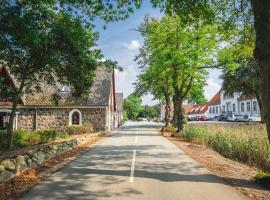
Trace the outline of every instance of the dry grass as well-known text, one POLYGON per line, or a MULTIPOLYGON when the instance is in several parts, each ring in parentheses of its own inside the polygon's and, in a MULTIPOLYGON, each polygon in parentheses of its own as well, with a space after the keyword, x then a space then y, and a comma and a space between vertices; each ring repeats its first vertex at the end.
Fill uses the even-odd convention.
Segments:
POLYGON ((219 153, 225 157, 248 164, 248 165, 257 167, 263 170, 270 171, 270 146, 268 142, 267 136, 266 129, 265 125, 260 124, 254 125, 248 125, 244 124, 240 125, 222 125, 188 125, 186 126, 183 134, 183 138, 188 141, 205 145, 212 148, 219 153))

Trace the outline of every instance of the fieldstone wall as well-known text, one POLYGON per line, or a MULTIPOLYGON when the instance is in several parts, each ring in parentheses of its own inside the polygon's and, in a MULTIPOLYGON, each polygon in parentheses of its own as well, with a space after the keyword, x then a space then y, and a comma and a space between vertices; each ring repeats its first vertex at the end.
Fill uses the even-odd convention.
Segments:
MULTIPOLYGON (((19 110, 18 119, 18 123, 17 128, 20 129, 31 131, 35 130, 36 125, 38 130, 47 129, 53 129, 63 131, 69 124, 69 114, 74 108, 37 108, 37 111, 33 108, 23 108, 19 110)), ((106 107, 102 108, 75 108, 80 111, 82 115, 82 123, 88 123, 92 124, 95 131, 102 131, 106 130, 106 107)))
POLYGON ((11 158, 5 158, 4 160, 0 161, 0 181, 7 181, 14 177, 14 176, 19 174, 27 169, 36 168, 43 163, 48 160, 67 151, 71 150, 77 146, 92 140, 98 136, 98 132, 94 134, 90 134, 84 135, 72 140, 56 144, 50 144, 48 145, 49 146, 43 147, 34 152, 30 150, 27 154, 23 155, 19 155, 15 157, 11 158))

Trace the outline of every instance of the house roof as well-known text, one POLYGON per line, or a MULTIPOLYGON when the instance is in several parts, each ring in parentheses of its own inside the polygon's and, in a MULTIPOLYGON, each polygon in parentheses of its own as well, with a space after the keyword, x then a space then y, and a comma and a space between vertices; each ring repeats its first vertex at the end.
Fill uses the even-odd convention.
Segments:
POLYGON ((123 111, 123 93, 116 93, 116 111, 121 112, 123 111))
POLYGON ((208 110, 208 103, 204 103, 200 104, 194 104, 190 110, 190 111, 186 113, 187 115, 200 114, 205 114, 208 110))
POLYGON ((208 101, 208 105, 215 105, 220 104, 221 100, 220 101, 221 97, 221 91, 219 91, 212 97, 213 98, 208 101))
POLYGON ((185 104, 187 105, 183 105, 184 114, 186 114, 190 112, 194 105, 195 104, 185 104))
MULTIPOLYGON (((55 102, 52 97, 55 93, 60 97, 59 104, 57 105, 64 106, 78 105, 83 106, 106 106, 109 104, 109 100, 111 89, 114 85, 113 76, 113 70, 102 67, 98 67, 96 70, 95 75, 92 86, 88 95, 85 95, 79 98, 75 98, 71 96, 69 92, 63 92, 62 90, 65 85, 57 82, 53 85, 49 85, 45 83, 40 83, 41 92, 34 92, 30 94, 27 94, 22 97, 23 105, 28 106, 55 106, 55 102)), ((9 74, 17 88, 18 86, 14 77, 9 74)), ((1 71, 3 67, 0 70, 1 71)))

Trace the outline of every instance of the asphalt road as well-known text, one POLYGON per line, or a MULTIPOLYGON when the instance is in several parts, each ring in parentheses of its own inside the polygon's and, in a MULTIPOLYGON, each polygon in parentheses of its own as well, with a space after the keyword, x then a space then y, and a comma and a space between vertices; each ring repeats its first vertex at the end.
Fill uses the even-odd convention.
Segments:
POLYGON ((246 199, 246 197, 228 185, 220 179, 214 176, 166 139, 159 135, 155 130, 155 126, 150 124, 142 123, 130 123, 111 137, 107 138, 103 141, 95 148, 85 153, 40 184, 22 198, 25 199, 41 200, 78 199, 120 199, 127 200, 131 199, 148 200, 169 200, 173 199, 190 200, 235 200, 246 199))

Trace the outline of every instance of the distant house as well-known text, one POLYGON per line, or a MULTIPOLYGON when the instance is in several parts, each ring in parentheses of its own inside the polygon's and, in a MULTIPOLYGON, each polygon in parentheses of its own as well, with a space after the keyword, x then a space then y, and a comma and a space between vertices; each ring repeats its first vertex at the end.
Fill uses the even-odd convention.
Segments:
POLYGON ((203 103, 199 104, 193 104, 192 107, 189 112, 186 112, 185 115, 187 115, 189 117, 193 118, 199 116, 206 116, 208 113, 208 104, 206 103, 203 103))
POLYGON ((220 115, 221 113, 234 114, 239 114, 243 115, 250 114, 256 114, 260 115, 260 110, 258 104, 258 102, 255 96, 246 96, 239 93, 235 93, 232 95, 226 95, 224 91, 225 90, 220 90, 209 102, 209 115, 210 117, 214 117, 220 115))
MULTIPOLYGON (((44 129, 53 129, 64 130, 66 126, 73 125, 92 124, 95 130, 109 131, 115 127, 116 121, 115 122, 116 103, 115 84, 114 71, 103 67, 99 67, 96 72, 93 84, 89 90, 89 94, 79 98, 75 98, 70 95, 69 86, 57 83, 54 86, 46 84, 41 84, 41 90, 42 92, 24 95, 20 100, 14 122, 14 128, 17 129, 29 130, 30 131, 44 129), (54 99, 55 95, 57 95, 57 99, 54 99)), ((10 98, 5 99, 1 98, 0 101, 0 128, 6 128, 12 103, 10 98)), ((0 76, 6 77, 6 84, 10 84, 13 87, 17 87, 16 79, 12 76, 6 68, 0 66, 0 76)))
POLYGON ((218 91, 212 98, 209 102, 208 100, 208 118, 213 118, 221 114, 222 110, 221 112, 221 91, 218 91))
POLYGON ((123 97, 123 93, 116 93, 116 104, 115 119, 115 127, 120 127, 122 125, 123 121, 123 100, 124 102, 123 97))

